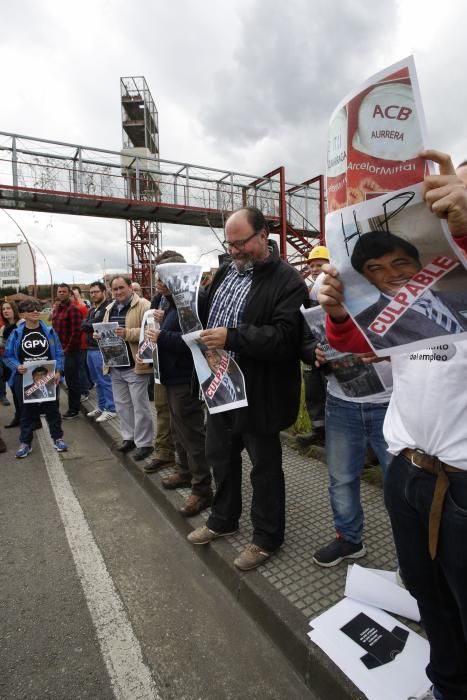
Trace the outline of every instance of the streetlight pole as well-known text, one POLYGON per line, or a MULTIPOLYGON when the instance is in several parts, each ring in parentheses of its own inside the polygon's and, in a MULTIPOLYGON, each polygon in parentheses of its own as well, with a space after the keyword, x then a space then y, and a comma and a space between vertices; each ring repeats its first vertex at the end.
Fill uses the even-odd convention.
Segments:
POLYGON ((23 229, 19 225, 15 219, 4 209, 2 210, 13 222, 19 230, 24 238, 25 241, 29 249, 31 255, 33 266, 33 294, 35 298, 37 295, 37 279, 36 266, 34 254, 31 245, 27 236, 23 229))

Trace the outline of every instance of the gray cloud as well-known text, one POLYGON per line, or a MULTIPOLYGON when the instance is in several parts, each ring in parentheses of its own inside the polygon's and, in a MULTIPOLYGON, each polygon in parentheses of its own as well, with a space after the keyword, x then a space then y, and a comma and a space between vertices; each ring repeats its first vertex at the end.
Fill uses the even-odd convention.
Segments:
MULTIPOLYGON (((422 3, 319 0, 236 0, 232 4, 217 0, 139 1, 138 9, 124 0, 103 1, 83 0, 77 5, 51 0, 18 0, 4 5, 0 30, 0 59, 7 68, 2 76, 3 100, 0 130, 118 150, 121 144, 119 77, 123 75, 145 75, 159 111, 161 155, 168 159, 260 175, 283 164, 289 181, 298 182, 323 172, 328 120, 337 103, 367 77, 414 51, 428 123, 429 144, 453 153, 456 163, 467 156, 467 94, 465 90, 464 30, 467 20, 467 5, 461 0, 445 0, 442 9, 432 0, 422 3)), ((24 214, 24 220, 57 271, 78 278, 98 273, 106 258, 106 267, 119 268, 126 263, 125 231, 123 223, 54 215, 52 228, 49 216, 24 214), (32 216, 39 222, 31 227, 32 216)), ((165 247, 182 247, 191 263, 218 244, 210 230, 165 226, 163 239, 165 247)), ((0 231, 2 241, 17 235, 4 221, 0 231)), ((200 258, 207 265, 216 263, 215 253, 200 258)))
POLYGON ((239 146, 249 145, 270 136, 277 136, 293 124, 294 129, 326 120, 336 105, 349 89, 366 75, 386 37, 393 31, 385 20, 388 15, 394 12, 395 0, 384 4, 369 2, 310 3, 306 0, 291 0, 286 4, 278 0, 267 3, 257 0, 243 13, 241 31, 230 68, 216 72, 215 89, 210 101, 202 105, 199 112, 207 137, 219 142, 229 139, 239 146))

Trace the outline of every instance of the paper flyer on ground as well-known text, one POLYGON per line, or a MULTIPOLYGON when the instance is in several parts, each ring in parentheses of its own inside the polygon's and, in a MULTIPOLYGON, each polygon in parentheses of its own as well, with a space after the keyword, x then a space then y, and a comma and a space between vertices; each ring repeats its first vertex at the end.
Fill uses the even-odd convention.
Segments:
MULTIPOLYGON (((326 243, 329 249, 332 263, 338 270, 344 284, 344 306, 361 330, 376 353, 383 356, 446 344, 450 341, 463 339, 467 330, 467 259, 460 251, 444 223, 428 210, 422 198, 422 182, 425 170, 415 155, 424 145, 424 117, 412 58, 374 76, 356 95, 362 96, 358 113, 363 109, 367 119, 347 124, 347 143, 340 159, 340 176, 346 195, 338 201, 334 198, 336 182, 332 174, 337 156, 333 150, 328 165, 327 187, 331 205, 326 220, 326 243), (357 164, 365 162, 365 174, 375 175, 377 187, 366 180, 356 181, 357 164), (392 119, 398 126, 390 130, 384 120, 392 119), (355 153, 357 149, 367 160, 356 159, 355 153), (382 125, 380 129, 375 126, 379 119, 382 125)), ((345 110, 356 99, 354 95, 344 101, 345 110)), ((330 144, 335 138, 332 120, 330 132, 330 144)))
POLYGON ((144 313, 140 333, 137 355, 138 361, 144 363, 153 363, 153 354, 157 352, 157 343, 152 342, 145 338, 145 332, 147 328, 158 329, 160 324, 154 319, 154 309, 150 309, 144 313))
POLYGON ((115 334, 115 330, 120 326, 117 322, 109 322, 105 323, 92 323, 94 332, 100 334, 97 340, 103 359, 104 365, 108 367, 122 367, 130 365, 127 345, 123 339, 115 334))
POLYGON ((192 265, 185 263, 167 263, 165 264, 157 265, 157 273, 162 282, 170 291, 177 310, 180 326, 183 334, 188 334, 203 329, 198 314, 197 306, 199 289, 202 272, 202 265, 192 265))
POLYGON ((200 330, 182 337, 192 352, 195 367, 204 400, 210 413, 217 413, 242 407, 248 405, 245 387, 244 377, 237 363, 230 357, 229 353, 223 350, 209 350, 200 338, 200 330))
POLYGON ((56 362, 51 360, 46 360, 42 361, 29 361, 25 363, 27 370, 22 376, 23 380, 23 403, 35 403, 48 401, 52 401, 56 399, 56 387, 55 380, 56 362))
POLYGON ((365 364, 358 355, 347 353, 341 353, 330 346, 325 333, 325 314, 321 307, 317 307, 306 309, 302 307, 301 311, 308 325, 314 336, 319 342, 328 362, 329 367, 343 394, 348 397, 360 398, 379 393, 392 387, 392 378, 390 364, 386 362, 378 364, 365 364))
POLYGON ((417 602, 406 589, 398 584, 395 572, 389 572, 371 569, 354 564, 348 567, 344 595, 360 602, 380 608, 390 613, 396 614, 415 621, 420 621, 420 615, 417 602))
POLYGON ((413 696, 417 697, 432 685, 424 672, 429 660, 429 646, 426 640, 402 624, 395 618, 376 608, 346 598, 312 620, 309 625, 313 628, 308 634, 309 638, 322 649, 363 693, 370 700, 399 700, 413 696))

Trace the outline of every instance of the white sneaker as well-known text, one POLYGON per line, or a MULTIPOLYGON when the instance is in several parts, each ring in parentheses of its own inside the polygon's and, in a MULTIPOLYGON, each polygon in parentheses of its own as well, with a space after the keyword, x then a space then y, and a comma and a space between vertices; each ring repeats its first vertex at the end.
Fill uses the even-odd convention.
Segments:
POLYGON ((117 414, 115 412, 107 411, 103 411, 100 416, 96 418, 96 422, 105 422, 110 420, 116 417, 117 414))
POLYGON ((87 413, 87 417, 92 418, 98 418, 102 413, 101 409, 97 408, 87 413))

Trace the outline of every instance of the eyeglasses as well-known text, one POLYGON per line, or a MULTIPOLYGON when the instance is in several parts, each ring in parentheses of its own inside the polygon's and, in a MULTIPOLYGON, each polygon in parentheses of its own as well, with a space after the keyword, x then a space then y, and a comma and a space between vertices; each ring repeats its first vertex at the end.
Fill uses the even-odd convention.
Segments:
POLYGON ((234 241, 228 241, 226 240, 222 241, 222 246, 227 253, 231 248, 235 248, 239 251, 243 249, 248 242, 261 233, 263 229, 255 232, 247 238, 245 239, 234 241))
POLYGON ((40 311, 41 309, 41 307, 37 305, 33 304, 30 305, 22 307, 21 312, 31 313, 35 311, 40 311))

